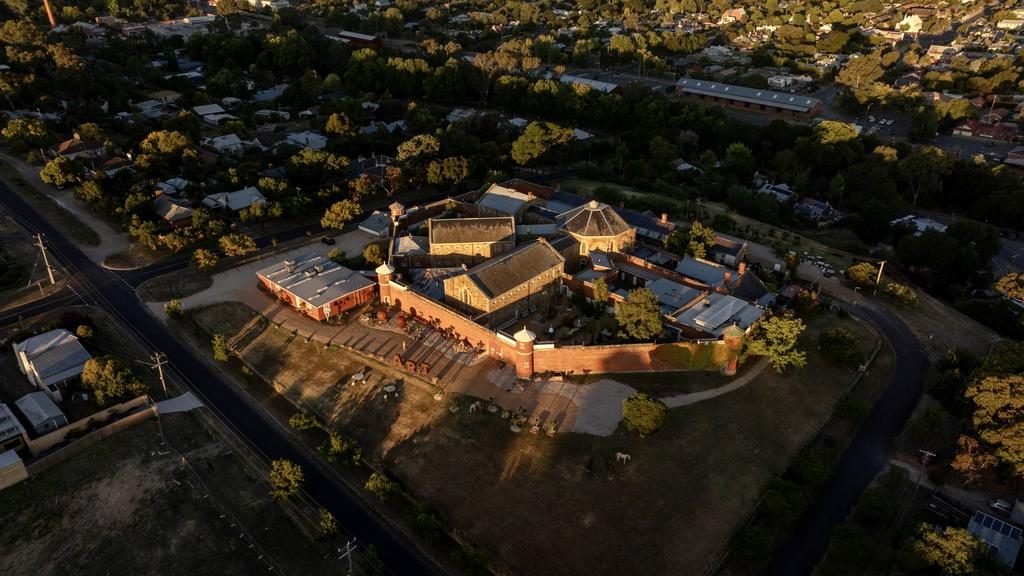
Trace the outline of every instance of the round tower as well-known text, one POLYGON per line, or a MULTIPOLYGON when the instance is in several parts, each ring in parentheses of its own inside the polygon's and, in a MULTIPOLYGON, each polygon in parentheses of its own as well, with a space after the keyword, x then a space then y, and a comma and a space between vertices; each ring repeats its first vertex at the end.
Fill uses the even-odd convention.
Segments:
POLYGON ((383 263, 375 269, 376 270, 380 299, 383 304, 391 304, 392 301, 390 289, 390 281, 395 270, 387 263, 383 263))
POLYGON ((534 360, 533 355, 536 336, 533 332, 528 330, 525 326, 513 335, 516 343, 516 377, 522 379, 528 379, 532 377, 534 372, 534 360))
POLYGON ((738 366, 738 360, 742 349, 745 333, 741 328, 734 324, 724 330, 722 338, 727 350, 727 360, 723 366, 722 371, 723 375, 732 376, 736 374, 738 366))

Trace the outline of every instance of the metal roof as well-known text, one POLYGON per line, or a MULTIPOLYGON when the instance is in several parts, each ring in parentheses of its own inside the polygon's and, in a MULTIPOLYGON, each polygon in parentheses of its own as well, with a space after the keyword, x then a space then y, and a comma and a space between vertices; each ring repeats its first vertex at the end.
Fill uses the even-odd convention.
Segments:
POLYGON ((15 403, 34 429, 38 430, 40 425, 50 420, 58 421, 62 420, 65 425, 67 422, 66 416, 46 393, 42 391, 37 391, 28 394, 18 399, 15 403))
POLYGON ((3 442, 11 438, 24 433, 24 429, 20 422, 6 404, 0 403, 0 442, 3 442))
POLYGON ((529 196, 515 190, 501 186, 497 184, 492 184, 476 203, 477 205, 492 209, 503 214, 516 215, 519 211, 529 200, 529 196))
POLYGON ((91 357, 75 336, 65 329, 56 329, 30 338, 14 345, 15 352, 23 357, 18 362, 26 361, 44 385, 57 384, 81 374, 85 364, 91 357))
POLYGON ((313 306, 321 306, 353 293, 374 286, 373 282, 361 274, 339 265, 323 256, 312 254, 305 254, 294 259, 279 262, 258 271, 257 275, 262 277, 313 306))
POLYGON ((747 302, 732 296, 712 292, 707 294, 703 300, 679 313, 675 318, 678 323, 718 337, 728 328, 734 324, 745 331, 760 319, 764 314, 763 310, 747 302))
POLYGON ((646 287, 653 292, 661 306, 661 310, 664 315, 669 315, 691 303, 701 296, 702 291, 664 278, 658 278, 658 279, 648 283, 646 287))
POLYGON ((1022 530, 1018 527, 980 511, 975 511, 968 526, 968 531, 986 543, 990 548, 990 553, 1006 566, 1013 568, 1022 544, 1022 530))
POLYGON ((725 98, 736 101, 761 104, 784 109, 802 112, 807 112, 819 105, 821 101, 816 98, 786 93, 727 84, 719 82, 689 78, 682 78, 676 83, 679 90, 687 93, 725 98))

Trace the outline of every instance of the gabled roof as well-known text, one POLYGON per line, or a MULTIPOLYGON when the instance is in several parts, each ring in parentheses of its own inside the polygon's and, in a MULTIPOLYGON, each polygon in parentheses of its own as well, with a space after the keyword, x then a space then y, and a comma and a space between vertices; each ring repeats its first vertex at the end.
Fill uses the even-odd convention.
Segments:
POLYGON ((56 329, 30 338, 14 345, 15 353, 23 354, 44 385, 60 382, 81 374, 84 365, 91 357, 75 336, 65 329, 56 329))
POLYGON ((390 213, 384 212, 379 210, 375 210, 362 222, 359 224, 359 228, 370 231, 376 234, 382 234, 388 232, 392 225, 392 221, 390 213))
POLYGON ((156 214, 166 221, 172 223, 187 219, 192 217, 193 210, 191 208, 177 204, 165 195, 162 194, 154 199, 154 210, 156 214))
POLYGON ((20 422, 14 414, 6 404, 0 403, 0 443, 1 443, 13 437, 24 433, 24 429, 20 422))
POLYGON ((192 108, 193 112, 200 116, 205 116, 219 114, 224 114, 226 111, 218 104, 209 104, 205 105, 200 105, 192 108))
POLYGON ((15 403, 19 409, 29 422, 33 429, 38 429, 40 425, 49 420, 55 420, 62 421, 62 424, 66 424, 67 420, 65 415, 46 393, 42 391, 35 391, 24 396, 18 399, 15 403))
POLYGON ((466 275, 484 294, 493 299, 519 286, 549 270, 564 263, 564 259, 559 252, 544 240, 538 240, 502 256, 491 259, 469 270, 466 275))
POLYGON ((476 204, 480 206, 486 207, 504 214, 515 215, 529 200, 529 196, 515 190, 501 186, 497 184, 492 184, 484 194, 477 200, 476 204))
POLYGON ((459 218, 443 219, 433 218, 428 221, 429 233, 430 244, 469 243, 497 242, 515 239, 515 226, 514 219, 510 216, 504 217, 466 218, 459 218))
POLYGON ((266 279, 299 298, 315 306, 321 306, 350 294, 373 286, 374 283, 361 274, 339 265, 323 256, 312 254, 306 254, 290 260, 280 261, 258 271, 257 275, 266 279))
POLYGON ((96 150, 102 147, 101 143, 84 141, 78 138, 72 138, 62 142, 53 149, 58 155, 62 156, 96 150))
POLYGON ((256 187, 250 186, 234 192, 224 192, 208 195, 202 201, 203 204, 211 208, 228 208, 233 211, 237 211, 248 207, 254 204, 263 203, 267 202, 265 198, 256 187))
POLYGON ((676 82, 679 91, 693 94, 726 98, 736 101, 755 103, 800 112, 807 112, 821 104, 819 99, 811 97, 727 84, 719 82, 689 78, 682 78, 676 82))
POLYGON ((595 237, 604 237, 613 236, 629 231, 630 227, 620 215, 608 205, 593 200, 588 203, 559 216, 561 229, 578 236, 595 237))

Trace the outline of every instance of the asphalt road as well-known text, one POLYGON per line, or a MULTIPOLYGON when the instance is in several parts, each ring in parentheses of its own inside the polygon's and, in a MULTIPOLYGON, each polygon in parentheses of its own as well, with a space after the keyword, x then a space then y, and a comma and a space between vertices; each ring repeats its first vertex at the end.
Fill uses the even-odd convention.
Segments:
POLYGON ((893 440, 901 430, 918 402, 923 390, 928 361, 918 340, 906 325, 896 317, 868 306, 843 307, 869 323, 887 337, 895 352, 896 366, 887 388, 860 427, 851 444, 842 455, 831 476, 798 524, 776 552, 775 558, 766 573, 779 576, 803 576, 811 573, 824 556, 833 529, 843 523, 863 492, 888 461, 893 440))
MULTIPOLYGON (((52 307, 81 300, 102 308, 151 351, 159 350, 166 355, 173 375, 201 398, 215 414, 242 437, 254 451, 266 461, 285 458, 300 464, 305 472, 305 492, 316 502, 333 513, 342 527, 362 545, 374 544, 389 573, 398 574, 443 574, 442 569, 420 553, 417 548, 402 535, 390 529, 363 501, 361 496, 326 472, 324 465, 306 454, 285 428, 270 418, 230 384, 220 379, 218 374, 197 357, 147 311, 129 284, 96 265, 10 189, 0 183, 0 203, 13 213, 24 227, 44 234, 51 252, 69 271, 69 288, 51 297, 20 308, 26 315, 30 307, 52 307)), ((4 312, 2 322, 10 323, 20 309, 4 312)))

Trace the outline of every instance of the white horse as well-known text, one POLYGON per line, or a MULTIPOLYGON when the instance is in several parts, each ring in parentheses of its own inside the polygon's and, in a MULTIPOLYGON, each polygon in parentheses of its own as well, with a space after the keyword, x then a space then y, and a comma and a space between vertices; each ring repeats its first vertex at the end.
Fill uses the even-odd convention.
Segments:
POLYGON ((616 463, 627 464, 631 461, 631 455, 625 453, 617 452, 615 453, 616 463))

